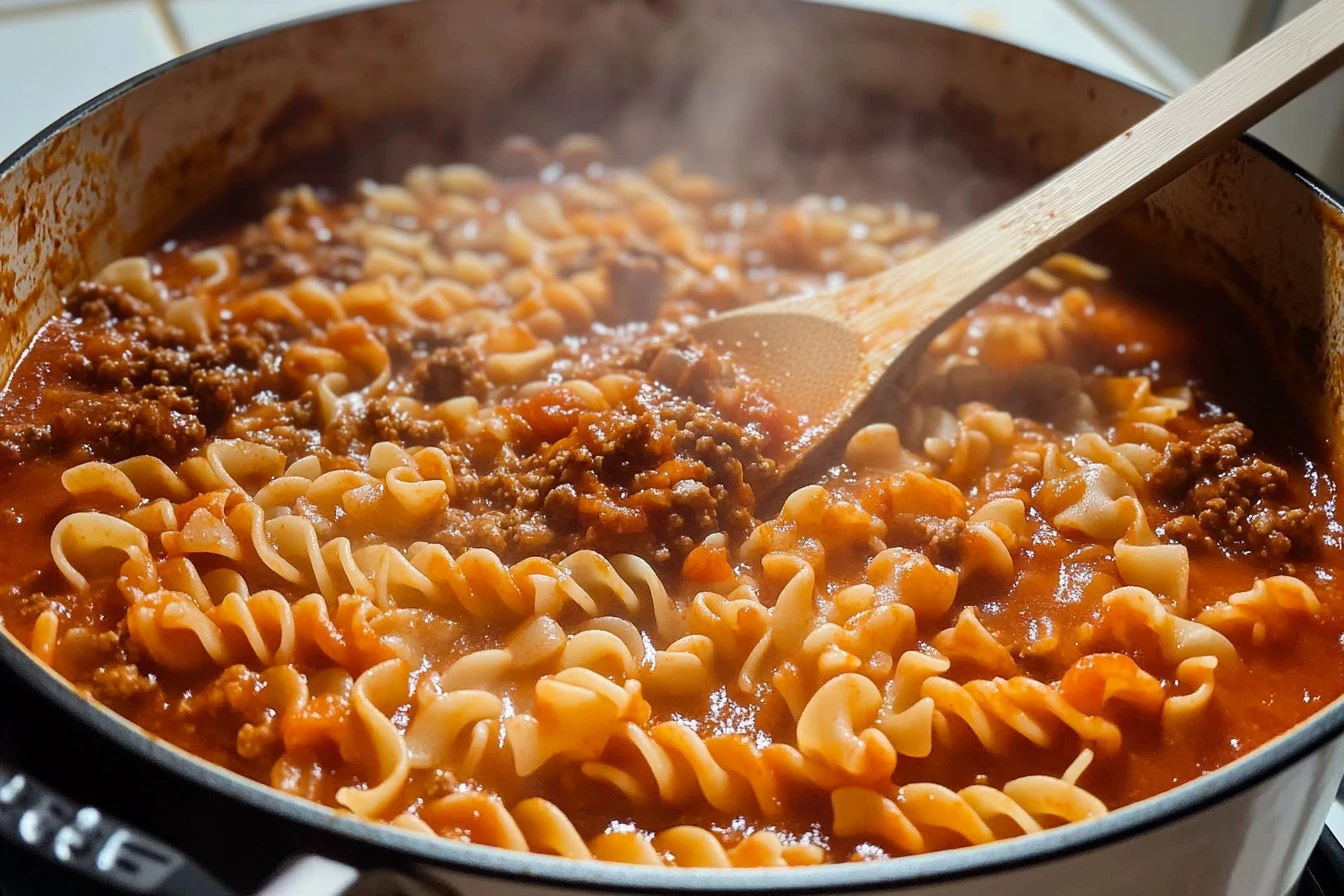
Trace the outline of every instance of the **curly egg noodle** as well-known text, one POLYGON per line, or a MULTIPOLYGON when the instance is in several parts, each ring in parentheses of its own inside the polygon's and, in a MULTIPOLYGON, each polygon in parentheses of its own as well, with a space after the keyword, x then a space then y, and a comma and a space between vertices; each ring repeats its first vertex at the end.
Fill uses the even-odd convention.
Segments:
POLYGON ((260 222, 115 262, 75 291, 17 371, 4 401, 5 537, 49 555, 7 561, 3 622, 47 664, 146 729, 289 793, 423 834, 574 858, 688 866, 806 865, 975 845, 1093 818, 1215 768, 1307 716, 1341 692, 1332 484, 1294 453, 1271 454, 1239 419, 1209 403, 1194 369, 1204 340, 1119 292, 1105 267, 1061 254, 942 334, 923 361, 911 406, 856 433, 836 468, 763 512, 794 422, 760 390, 683 336, 688 323, 722 308, 867 276, 935 240, 938 220, 902 205, 810 196, 784 203, 748 198, 666 156, 639 170, 610 165, 600 140, 576 135, 551 148, 513 137, 487 168, 466 164, 414 168, 400 185, 361 184, 349 200, 304 187, 285 192, 260 222))

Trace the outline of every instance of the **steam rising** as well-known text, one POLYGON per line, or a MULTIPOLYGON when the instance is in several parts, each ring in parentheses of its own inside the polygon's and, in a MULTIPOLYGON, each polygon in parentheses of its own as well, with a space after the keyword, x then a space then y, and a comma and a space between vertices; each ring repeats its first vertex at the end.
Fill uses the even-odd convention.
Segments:
POLYGON ((591 131, 609 139, 622 162, 638 164, 669 150, 681 152, 689 168, 715 174, 754 193, 783 199, 814 191, 872 200, 900 199, 937 212, 953 226, 992 207, 1035 179, 1034 173, 1004 165, 988 127, 989 117, 958 109, 953 97, 934 110, 926 107, 931 84, 942 90, 945 58, 888 17, 795 0, 455 0, 424 6, 444 13, 427 24, 459 39, 455 52, 474 58, 427 64, 425 96, 430 109, 388 123, 376 134, 365 128, 350 134, 335 172, 349 183, 362 176, 396 179, 413 164, 488 158, 502 137, 523 132, 549 142, 574 131, 591 131), (476 40, 464 42, 454 29, 474 22, 490 24, 476 40), (903 71, 895 84, 888 73, 903 71))
MULTIPOLYGON (((953 108, 913 109, 911 83, 886 83, 857 54, 860 40, 848 41, 843 29, 818 28, 819 18, 856 16, 856 12, 789 0, 680 0, 676 2, 626 2, 591 4, 592 51, 568 54, 566 67, 524 106, 528 118, 541 120, 540 130, 554 135, 587 126, 611 139, 625 160, 637 163, 672 148, 683 152, 691 166, 777 197, 812 191, 876 198, 901 198, 935 210, 954 223, 984 212, 1034 179, 1020 170, 991 171, 996 157, 983 122, 968 121, 953 108), (630 62, 613 64, 612 46, 629 50, 630 62), (973 159, 967 144, 987 151, 973 159)), ((940 83, 939 60, 930 68, 926 59, 910 67, 909 82, 931 78, 940 83)), ((889 71, 896 42, 874 63, 889 71)))

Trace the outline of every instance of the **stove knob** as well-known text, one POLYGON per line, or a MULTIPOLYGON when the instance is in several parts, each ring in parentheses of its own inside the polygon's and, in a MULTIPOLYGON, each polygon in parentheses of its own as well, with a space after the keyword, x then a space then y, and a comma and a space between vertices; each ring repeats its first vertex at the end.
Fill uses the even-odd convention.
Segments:
POLYGON ((174 849, 102 815, 96 808, 72 803, 46 789, 41 783, 0 768, 0 840, 16 840, 18 844, 87 874, 117 890, 161 896, 228 896, 233 892, 174 849))
POLYGON ((39 806, 27 810, 20 818, 18 826, 18 832, 21 839, 30 846, 39 846, 46 842, 53 832, 59 825, 59 821, 39 806))
POLYGON ((53 853, 57 859, 63 862, 69 862, 82 855, 87 853, 89 842, 88 838, 71 826, 66 826, 58 831, 53 841, 52 848, 53 853))
POLYGON ((0 807, 10 807, 16 805, 23 795, 27 785, 27 780, 23 775, 19 774, 12 777, 0 786, 0 807))
POLYGON ((53 854, 61 861, 68 862, 87 855, 96 837, 96 833, 103 817, 97 810, 91 807, 84 807, 77 812, 73 821, 63 827, 57 832, 52 845, 53 854))

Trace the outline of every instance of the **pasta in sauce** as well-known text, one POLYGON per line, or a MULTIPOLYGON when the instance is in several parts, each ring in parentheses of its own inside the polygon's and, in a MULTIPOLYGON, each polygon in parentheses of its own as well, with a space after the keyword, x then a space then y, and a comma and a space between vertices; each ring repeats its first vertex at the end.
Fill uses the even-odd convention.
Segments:
POLYGON ((599 139, 576 134, 551 147, 512 137, 490 164, 413 168, 400 185, 361 184, 349 199, 298 186, 255 223, 118 261, 75 289, 17 367, 0 403, 2 624, 59 674, 151 733, 288 793, 422 833, 578 858, 699 866, 788 865, 886 857, 986 842, 1097 816, 1215 769, 1304 719, 1344 690, 1334 483, 1285 433, 1253 433, 1202 366, 1209 335, 1122 292, 1105 268, 1074 255, 1057 256, 941 334, 922 362, 909 404, 856 433, 831 471, 778 498, 778 465, 803 424, 684 332, 704 314, 877 272, 938 238, 938 219, 902 205, 810 196, 784 203, 752 199, 665 156, 640 169, 614 167, 599 139))

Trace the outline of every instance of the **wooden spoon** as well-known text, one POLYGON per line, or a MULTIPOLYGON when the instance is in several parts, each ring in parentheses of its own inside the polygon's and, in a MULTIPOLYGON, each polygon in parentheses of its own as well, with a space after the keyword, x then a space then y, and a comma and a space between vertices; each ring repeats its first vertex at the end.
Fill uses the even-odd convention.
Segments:
POLYGON ((918 358, 934 337, 971 307, 1039 262, 1186 171, 1213 150, 1344 63, 1344 0, 1323 0, 1132 127, 1060 173, 923 254, 892 269, 831 291, 754 305, 709 319, 694 328, 697 339, 723 352, 749 376, 764 384, 786 410, 799 416, 804 429, 783 465, 794 469, 820 444, 848 431, 847 423, 878 385, 891 380, 918 358))

